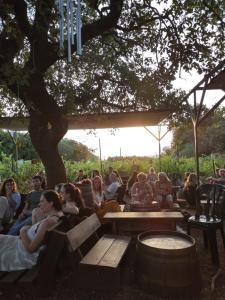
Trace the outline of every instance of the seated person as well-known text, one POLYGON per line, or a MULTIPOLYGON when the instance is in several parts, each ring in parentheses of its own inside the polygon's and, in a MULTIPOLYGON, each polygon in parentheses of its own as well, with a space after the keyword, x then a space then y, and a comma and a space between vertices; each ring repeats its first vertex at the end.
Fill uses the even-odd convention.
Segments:
POLYGON ((188 203, 190 207, 194 207, 196 204, 196 197, 197 181, 197 177, 195 173, 190 173, 185 183, 183 190, 183 195, 185 199, 188 203))
POLYGON ((219 169, 218 174, 219 172, 219 177, 217 178, 213 178, 213 183, 215 183, 225 185, 225 169, 219 169))
POLYGON ((21 202, 21 197, 17 190, 17 186, 16 183, 13 178, 9 178, 3 182, 0 193, 0 233, 3 229, 2 223, 9 223, 14 216, 16 212, 16 211, 19 207, 21 202))
POLYGON ((75 183, 79 183, 84 179, 87 177, 85 176, 83 170, 79 170, 78 175, 73 182, 75 185, 75 183))
POLYGON ((44 220, 31 226, 24 226, 20 231, 20 236, 0 235, 0 271, 10 271, 28 269, 33 267, 37 262, 38 257, 40 250, 42 247, 47 230, 57 223, 62 212, 61 209, 61 200, 59 196, 55 191, 51 190, 46 190, 42 195, 40 201, 40 207, 47 216, 44 220))
POLYGON ((66 183, 62 185, 61 190, 61 194, 63 201, 62 211, 65 213, 72 214, 79 214, 79 208, 77 207, 84 207, 83 199, 82 198, 79 189, 75 187, 72 183, 66 183))
POLYGON ((94 202, 96 207, 100 207, 103 201, 104 201, 103 184, 102 180, 100 176, 95 176, 92 180, 92 184, 93 194, 94 202))
POLYGON ((161 172, 159 172, 158 175, 158 179, 155 183, 155 187, 156 197, 157 202, 159 202, 161 208, 173 208, 172 186, 172 185, 169 179, 166 174, 167 173, 161 172))
POLYGON ((142 172, 141 172, 137 175, 137 179, 138 181, 134 183, 131 189, 131 193, 132 201, 137 202, 141 204, 147 205, 151 205, 152 203, 153 197, 153 193, 151 185, 147 182, 147 175, 142 172))
POLYGON ((111 172, 109 176, 110 183, 104 190, 104 196, 106 200, 113 200, 117 199, 117 191, 118 189, 121 185, 117 176, 115 172, 111 172))
POLYGON ((13 224, 8 233, 10 235, 18 235, 21 228, 25 225, 31 225, 32 223, 32 210, 38 207, 39 205, 41 195, 43 192, 43 190, 41 186, 42 182, 42 178, 38 175, 36 175, 32 178, 32 182, 33 190, 27 195, 26 199, 26 203, 24 208, 17 221, 13 224))
POLYGON ((157 175, 153 167, 152 166, 149 170, 149 172, 147 176, 147 181, 152 184, 153 183, 158 179, 157 175))
POLYGON ((134 183, 138 181, 137 177, 138 173, 137 171, 133 171, 133 172, 129 178, 126 185, 126 192, 129 197, 131 197, 131 189, 134 183))
POLYGON ((104 183, 106 187, 107 186, 110 185, 111 181, 110 183, 110 174, 114 171, 113 168, 114 167, 109 166, 108 171, 109 172, 105 175, 104 179, 104 183))

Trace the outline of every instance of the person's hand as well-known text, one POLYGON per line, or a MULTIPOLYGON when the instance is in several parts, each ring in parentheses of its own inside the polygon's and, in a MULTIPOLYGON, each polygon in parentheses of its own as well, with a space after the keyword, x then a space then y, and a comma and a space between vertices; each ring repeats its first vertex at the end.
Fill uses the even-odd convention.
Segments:
POLYGON ((25 235, 27 231, 30 227, 29 225, 27 225, 23 226, 20 230, 20 237, 23 238, 21 237, 25 235))
POLYGON ((11 187, 6 187, 6 196, 10 196, 12 194, 12 190, 11 187))
POLYGON ((26 212, 23 211, 18 217, 19 220, 20 218, 20 220, 26 217, 26 212))

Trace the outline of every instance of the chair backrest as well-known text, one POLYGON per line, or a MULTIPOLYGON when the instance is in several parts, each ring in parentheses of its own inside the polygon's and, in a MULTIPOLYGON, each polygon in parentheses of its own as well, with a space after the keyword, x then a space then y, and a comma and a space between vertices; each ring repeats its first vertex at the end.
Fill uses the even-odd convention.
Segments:
POLYGON ((96 214, 93 214, 89 217, 88 217, 80 223, 66 233, 67 238, 70 246, 70 250, 73 251, 74 251, 82 245, 91 235, 97 231, 97 230, 101 225, 101 224, 96 214))
POLYGON ((201 203, 200 203, 202 199, 206 200, 205 208, 204 209, 204 213, 208 219, 211 217, 216 218, 214 217, 218 217, 223 218, 223 217, 225 210, 225 186, 220 184, 202 184, 197 188, 196 192, 197 194, 196 217, 198 217, 200 213, 200 207, 201 203))

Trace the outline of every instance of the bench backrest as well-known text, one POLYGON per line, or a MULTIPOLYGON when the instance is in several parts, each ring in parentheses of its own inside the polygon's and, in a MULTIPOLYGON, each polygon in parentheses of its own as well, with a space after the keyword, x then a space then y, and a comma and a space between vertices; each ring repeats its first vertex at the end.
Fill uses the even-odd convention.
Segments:
POLYGON ((67 232, 66 235, 69 242, 71 252, 74 251, 82 245, 91 235, 97 231, 97 230, 101 225, 101 224, 96 214, 92 214, 91 216, 87 218, 83 221, 67 232))

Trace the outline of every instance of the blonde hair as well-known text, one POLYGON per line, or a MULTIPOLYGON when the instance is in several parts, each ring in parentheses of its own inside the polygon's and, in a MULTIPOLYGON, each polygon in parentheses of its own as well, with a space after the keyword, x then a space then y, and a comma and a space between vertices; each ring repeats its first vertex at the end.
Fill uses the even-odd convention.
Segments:
POLYGON ((145 173, 142 172, 138 173, 137 178, 137 179, 141 178, 141 177, 146 179, 147 177, 145 173))
POLYGON ((195 173, 190 173, 186 180, 184 184, 184 187, 186 187, 190 186, 194 184, 195 186, 197 183, 197 177, 195 173))

